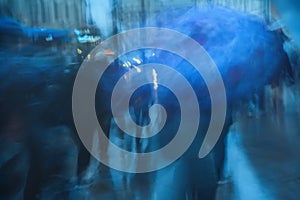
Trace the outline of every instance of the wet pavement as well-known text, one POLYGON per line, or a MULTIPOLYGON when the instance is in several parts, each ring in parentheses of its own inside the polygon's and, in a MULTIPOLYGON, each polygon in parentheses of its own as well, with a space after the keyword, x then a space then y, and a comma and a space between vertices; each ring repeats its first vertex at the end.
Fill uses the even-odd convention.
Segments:
MULTIPOLYGON (((298 200, 300 197, 300 105, 299 99, 300 83, 284 88, 280 91, 282 94, 280 98, 276 98, 272 101, 266 101, 266 111, 250 116, 245 113, 240 113, 237 122, 233 124, 227 138, 226 162, 224 169, 224 180, 220 181, 216 196, 216 200, 255 200, 266 200, 270 199, 287 200, 298 200), (277 105, 271 105, 274 101, 277 105)), ((268 93, 273 93, 270 89, 268 93)), ((268 100, 268 94, 266 98, 268 100)))

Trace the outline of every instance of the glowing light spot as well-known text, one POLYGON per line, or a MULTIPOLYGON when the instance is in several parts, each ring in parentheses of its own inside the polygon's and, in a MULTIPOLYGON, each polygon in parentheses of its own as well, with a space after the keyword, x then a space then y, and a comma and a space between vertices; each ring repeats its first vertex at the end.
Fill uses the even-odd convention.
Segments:
POLYGON ((152 52, 152 56, 155 56, 157 54, 153 53, 152 52))
POLYGON ((139 58, 135 58, 134 56, 133 61, 134 61, 138 64, 141 64, 142 62, 139 58))
POLYGON ((91 59, 91 55, 89 53, 87 56, 88 61, 89 60, 91 59))
POLYGON ((128 67, 127 63, 123 63, 123 65, 121 65, 125 68, 128 67))
POLYGON ((108 50, 105 50, 104 54, 110 56, 116 55, 115 54, 115 52, 110 49, 106 49, 108 50))
POLYGON ((155 69, 152 69, 153 82, 154 86, 153 85, 154 90, 157 90, 158 88, 158 86, 157 73, 155 69))
POLYGON ((129 61, 126 62, 128 66, 129 67, 132 65, 129 61))
POLYGON ((138 67, 134 65, 133 66, 137 71, 139 73, 142 71, 141 68, 138 67))
POLYGON ((77 47, 77 52, 78 54, 82 54, 82 50, 78 48, 77 47))

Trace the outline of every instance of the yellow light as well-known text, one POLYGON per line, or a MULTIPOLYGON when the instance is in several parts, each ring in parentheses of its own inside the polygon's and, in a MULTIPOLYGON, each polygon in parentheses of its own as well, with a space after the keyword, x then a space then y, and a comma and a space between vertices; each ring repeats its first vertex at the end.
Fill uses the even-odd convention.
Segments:
POLYGON ((134 61, 138 64, 141 64, 143 62, 139 59, 134 57, 133 60, 134 61))
POLYGON ((78 54, 82 54, 82 50, 78 48, 77 47, 77 52, 78 54))
POLYGON ((115 55, 115 51, 114 53, 111 49, 106 49, 108 50, 105 50, 104 54, 107 55, 111 56, 115 55))
POLYGON ((142 70, 140 70, 142 69, 134 65, 132 66, 138 71, 136 72, 141 73, 142 70))

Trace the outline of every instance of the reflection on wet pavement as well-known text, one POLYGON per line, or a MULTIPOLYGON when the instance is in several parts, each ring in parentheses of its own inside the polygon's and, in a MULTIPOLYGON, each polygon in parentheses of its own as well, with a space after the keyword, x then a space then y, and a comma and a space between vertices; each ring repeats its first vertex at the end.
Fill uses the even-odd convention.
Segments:
MULTIPOLYGON (((299 192, 300 180, 300 161, 299 157, 300 153, 300 134, 299 123, 300 119, 299 104, 299 83, 282 89, 281 108, 276 112, 268 107, 261 115, 249 117, 241 115, 240 119, 232 126, 227 138, 226 162, 224 172, 226 179, 220 182, 217 194, 216 199, 252 199, 299 199, 300 191, 299 192)), ((270 104, 266 106, 273 107, 270 104)))

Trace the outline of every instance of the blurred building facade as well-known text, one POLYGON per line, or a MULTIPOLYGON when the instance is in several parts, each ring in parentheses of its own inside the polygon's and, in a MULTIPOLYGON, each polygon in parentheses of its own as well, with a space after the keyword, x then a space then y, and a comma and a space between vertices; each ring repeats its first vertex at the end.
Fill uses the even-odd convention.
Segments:
POLYGON ((29 26, 35 26, 49 28, 72 29, 84 27, 91 25, 97 25, 101 32, 104 38, 132 27, 138 27, 142 24, 147 24, 146 19, 149 19, 157 13, 170 8, 186 6, 196 6, 221 5, 257 15, 269 21, 271 20, 271 0, 184 0, 186 1, 178 0, 93 0, 13 0, 0 0, 0 15, 8 16, 20 21, 22 25, 29 26))
POLYGON ((0 15, 2 15, 10 17, 20 21, 22 25, 27 26, 35 26, 49 28, 54 28, 67 29, 78 28, 86 25, 88 21, 88 11, 87 7, 88 4, 86 0, 23 0, 0 0, 0 15))
POLYGON ((264 19, 268 22, 270 22, 272 17, 271 6, 271 0, 184 0, 186 1, 178 0, 155 0, 157 1, 149 0, 132 1, 124 0, 104 0, 100 1, 94 0, 89 0, 93 21, 102 29, 106 29, 105 35, 111 35, 130 28, 137 27, 141 24, 146 24, 152 21, 147 21, 153 16, 158 13, 164 10, 171 8, 176 8, 186 6, 200 6, 219 5, 224 6, 245 12, 249 13, 254 14, 264 19), (98 25, 97 19, 101 19, 106 17, 106 23, 99 23, 98 25), (112 20, 107 19, 107 16, 111 16, 112 20))

